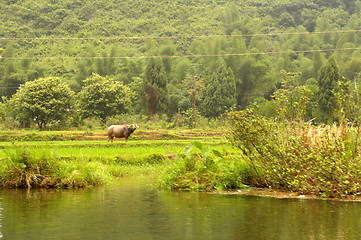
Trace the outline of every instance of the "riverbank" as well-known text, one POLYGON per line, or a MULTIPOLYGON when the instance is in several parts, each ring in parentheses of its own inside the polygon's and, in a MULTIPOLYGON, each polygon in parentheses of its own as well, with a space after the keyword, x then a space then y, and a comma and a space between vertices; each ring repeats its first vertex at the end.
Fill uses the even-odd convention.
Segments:
POLYGON ((276 189, 261 188, 251 187, 253 188, 246 189, 242 189, 231 191, 225 191, 209 192, 209 194, 232 195, 240 195, 247 196, 262 197, 280 199, 288 199, 321 200, 333 201, 350 202, 361 202, 361 196, 359 195, 344 196, 343 198, 334 198, 336 197, 331 198, 318 196, 314 194, 304 194, 297 192, 288 191, 274 190, 276 189))

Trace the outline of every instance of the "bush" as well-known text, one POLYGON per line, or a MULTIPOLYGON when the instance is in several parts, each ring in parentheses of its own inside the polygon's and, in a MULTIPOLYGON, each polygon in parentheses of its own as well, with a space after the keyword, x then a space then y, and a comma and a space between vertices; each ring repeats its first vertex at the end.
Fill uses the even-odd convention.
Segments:
POLYGON ((361 190, 361 188, 359 180, 361 176, 361 161, 358 149, 357 141, 358 137, 358 130, 350 126, 322 126, 317 128, 313 126, 307 125, 295 127, 281 126, 275 122, 256 115, 251 110, 236 112, 230 112, 229 117, 232 126, 229 133, 228 138, 232 144, 242 150, 243 154, 256 173, 257 178, 251 180, 253 186, 268 187, 297 191, 304 193, 312 193, 326 197, 341 197, 351 194, 358 194, 361 190))
POLYGON ((221 190, 243 188, 248 186, 243 185, 241 180, 243 176, 241 162, 234 159, 224 159, 220 152, 209 148, 196 141, 184 148, 184 154, 180 155, 177 160, 171 163, 162 175, 162 177, 158 180, 161 186, 172 190, 203 191, 221 190), (195 152, 194 149, 198 149, 195 152))

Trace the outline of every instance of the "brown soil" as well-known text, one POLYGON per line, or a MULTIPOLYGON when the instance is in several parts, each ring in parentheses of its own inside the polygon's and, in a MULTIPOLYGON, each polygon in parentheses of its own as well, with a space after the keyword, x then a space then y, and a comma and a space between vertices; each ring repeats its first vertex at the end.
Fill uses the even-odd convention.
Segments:
MULTIPOLYGON (((185 132, 172 131, 162 130, 157 131, 143 130, 135 133, 131 135, 129 139, 148 140, 183 140, 205 138, 220 138, 224 136, 223 132, 217 131, 194 131, 190 130, 185 132)), ((107 140, 107 136, 106 132, 102 133, 84 132, 67 132, 65 131, 60 133, 58 132, 54 133, 50 132, 38 132, 34 134, 38 136, 38 138, 34 140, 48 140, 45 138, 55 138, 51 140, 74 140, 78 141, 101 140, 107 140)), ((21 138, 25 137, 30 133, 24 132, 13 132, 9 133, 6 133, 5 137, 4 137, 0 139, 0 141, 8 141, 14 138, 21 138), (9 138, 6 137, 7 135, 9 138)), ((31 140, 32 139, 26 139, 31 140)))

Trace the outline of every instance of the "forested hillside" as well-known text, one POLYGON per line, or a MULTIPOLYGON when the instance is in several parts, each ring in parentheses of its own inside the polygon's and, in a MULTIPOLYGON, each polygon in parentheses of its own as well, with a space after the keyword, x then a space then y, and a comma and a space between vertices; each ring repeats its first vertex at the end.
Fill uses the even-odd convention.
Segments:
MULTIPOLYGON (((279 116, 286 119, 303 118, 307 120, 315 117, 321 121, 331 121, 346 117, 352 118, 353 108, 358 107, 358 91, 361 78, 361 40, 360 36, 361 14, 361 1, 357 0, 242 0, 238 1, 218 0, 136 0, 132 1, 118 0, 101 0, 93 1, 71 0, 1 0, 0 5, 0 88, 3 99, 11 99, 21 84, 41 78, 58 77, 76 93, 81 92, 87 83, 86 79, 103 77, 124 85, 132 94, 126 96, 127 102, 131 99, 132 107, 119 112, 129 112, 151 116, 166 114, 170 120, 177 112, 191 118, 197 114, 208 118, 217 117, 233 106, 242 109, 257 104, 258 111, 267 116, 279 116), (326 102, 333 104, 325 107, 319 105, 326 102)), ((101 116, 105 122, 107 116, 101 116)))

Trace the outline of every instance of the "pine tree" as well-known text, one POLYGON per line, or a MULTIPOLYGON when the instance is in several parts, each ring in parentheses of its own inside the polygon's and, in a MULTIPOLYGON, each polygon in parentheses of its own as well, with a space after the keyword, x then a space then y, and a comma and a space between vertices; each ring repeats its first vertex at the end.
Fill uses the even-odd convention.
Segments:
POLYGON ((236 86, 234 76, 232 71, 229 67, 228 69, 222 64, 212 75, 210 79, 206 84, 206 88, 204 92, 204 97, 202 103, 203 114, 207 117, 217 117, 224 113, 226 110, 236 104, 236 86))

